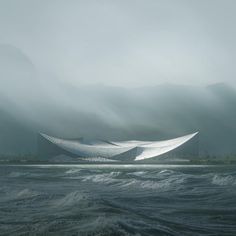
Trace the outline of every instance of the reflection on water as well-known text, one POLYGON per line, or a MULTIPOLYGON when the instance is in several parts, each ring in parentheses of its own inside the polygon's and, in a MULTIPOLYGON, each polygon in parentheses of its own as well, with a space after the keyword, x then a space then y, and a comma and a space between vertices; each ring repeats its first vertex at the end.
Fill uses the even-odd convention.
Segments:
POLYGON ((236 170, 234 166, 201 166, 149 165, 25 165, 5 166, 1 165, 0 170, 0 234, 7 235, 236 235, 236 170))

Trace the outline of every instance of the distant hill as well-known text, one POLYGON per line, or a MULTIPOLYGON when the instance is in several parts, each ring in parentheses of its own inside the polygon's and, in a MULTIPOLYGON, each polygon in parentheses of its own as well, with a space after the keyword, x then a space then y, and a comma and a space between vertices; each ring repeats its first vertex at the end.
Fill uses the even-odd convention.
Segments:
POLYGON ((78 87, 74 87, 56 80, 41 78, 30 59, 21 51, 11 46, 1 45, 0 50, 0 78, 0 153, 29 153, 36 152, 37 132, 43 132, 51 135, 72 138, 83 137, 112 140, 131 139, 154 140, 171 138, 200 130, 200 153, 216 155, 236 153, 236 124, 235 120, 236 114, 236 93, 235 89, 226 84, 216 84, 205 87, 198 87, 181 85, 167 84, 149 87, 126 88, 98 85, 78 87))
MULTIPOLYGON (((1 126, 1 140, 0 147, 3 152, 8 148, 8 151, 26 151, 30 152, 35 149, 35 136, 38 131, 42 131, 51 134, 64 137, 75 138, 81 136, 104 139, 134 139, 153 140, 169 138, 197 131, 200 131, 200 144, 201 152, 205 154, 226 154, 236 153, 235 137, 236 135, 236 125, 234 120, 236 111, 236 91, 226 85, 216 85, 205 88, 197 88, 185 86, 166 85, 156 86, 157 87, 130 89, 116 88, 103 86, 82 88, 73 88, 62 86, 60 92, 63 95, 57 100, 41 101, 41 105, 40 110, 35 111, 38 118, 36 122, 30 114, 21 114, 21 112, 12 110, 15 106, 10 106, 1 111, 0 128, 1 126)), ((38 105, 38 103, 32 109, 32 113, 38 105)))

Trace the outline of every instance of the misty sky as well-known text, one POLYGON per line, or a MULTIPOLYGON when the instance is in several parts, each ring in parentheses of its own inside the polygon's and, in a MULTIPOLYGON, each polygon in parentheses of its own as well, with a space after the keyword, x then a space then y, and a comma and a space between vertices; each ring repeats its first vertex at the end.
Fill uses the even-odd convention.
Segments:
POLYGON ((236 17, 235 13, 236 7, 236 0, 142 0, 97 1, 61 0, 0 0, 0 43, 14 46, 23 52, 29 59, 44 79, 56 78, 76 85, 93 84, 128 86, 143 86, 164 83, 177 83, 204 85, 221 81, 231 83, 235 81, 236 26, 235 28, 236 17))

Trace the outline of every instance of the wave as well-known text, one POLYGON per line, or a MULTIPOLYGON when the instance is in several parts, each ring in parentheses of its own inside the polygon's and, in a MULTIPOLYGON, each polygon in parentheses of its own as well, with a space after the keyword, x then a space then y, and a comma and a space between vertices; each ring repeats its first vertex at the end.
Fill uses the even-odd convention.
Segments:
POLYGON ((83 177, 83 182, 87 181, 91 181, 97 183, 103 183, 108 184, 120 182, 118 181, 120 180, 115 178, 119 176, 121 172, 109 172, 111 173, 100 174, 90 175, 83 177))
POLYGON ((75 191, 68 193, 68 194, 61 198, 56 200, 53 200, 52 205, 54 207, 59 207, 61 208, 75 205, 79 203, 81 204, 82 203, 86 206, 87 206, 89 198, 90 197, 86 194, 79 191, 75 191))
POLYGON ((50 176, 50 172, 49 174, 45 173, 33 172, 22 172, 12 171, 14 172, 10 172, 8 175, 9 178, 36 178, 40 177, 39 178, 44 176, 48 176, 46 175, 50 176))
POLYGON ((147 171, 137 171, 135 172, 129 173, 129 175, 140 176, 145 176, 147 173, 147 171))
POLYGON ((70 169, 65 172, 65 174, 75 174, 80 173, 82 169, 74 168, 72 169, 70 169))
POLYGON ((164 191, 173 190, 177 190, 181 188, 184 181, 184 179, 172 178, 166 178, 168 179, 155 181, 151 180, 143 180, 131 179, 127 181, 127 180, 122 181, 122 183, 120 186, 120 187, 125 188, 129 187, 145 189, 154 190, 164 191))
POLYGON ((70 166, 64 166, 41 169, 34 167, 25 168, 16 166, 7 168, 3 166, 1 170, 0 187, 0 208, 3 214, 0 214, 0 219, 2 223, 1 234, 6 235, 124 235, 216 235, 236 235, 235 218, 235 209, 231 206, 235 206, 236 182, 236 174, 234 167, 226 168, 212 167, 207 169, 201 168, 176 168, 170 169, 166 166, 162 169, 158 168, 146 169, 140 167, 130 168, 97 168, 70 166))
POLYGON ((218 176, 217 174, 213 176, 212 180, 212 184, 223 186, 228 185, 236 185, 236 178, 230 175, 225 176, 219 175, 218 176))
POLYGON ((10 198, 14 199, 15 200, 22 200, 36 197, 40 195, 40 193, 36 191, 31 190, 27 188, 20 190, 17 192, 12 192, 9 197, 10 198))
POLYGON ((27 175, 27 173, 19 172, 17 172, 13 171, 15 172, 10 172, 8 175, 8 177, 13 178, 22 177, 27 175))
MULTIPOLYGON (((83 183, 89 181, 95 183, 99 183, 104 185, 108 185, 117 188, 121 188, 125 189, 130 188, 137 188, 155 190, 160 190, 179 189, 186 179, 186 176, 182 175, 175 175, 166 177, 166 178, 158 176, 158 172, 157 171, 154 175, 153 173, 147 175, 147 172, 143 171, 145 172, 139 171, 141 172, 137 172, 129 173, 125 175, 121 172, 113 172, 101 174, 91 174, 86 176, 82 176, 78 177, 81 178, 83 183)), ((160 174, 163 175, 164 171, 160 174)))

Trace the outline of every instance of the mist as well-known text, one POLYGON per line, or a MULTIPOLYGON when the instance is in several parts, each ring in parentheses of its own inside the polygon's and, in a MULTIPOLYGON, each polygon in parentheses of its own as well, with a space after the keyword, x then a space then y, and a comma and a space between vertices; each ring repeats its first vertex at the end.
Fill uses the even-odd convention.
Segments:
POLYGON ((154 85, 165 82, 202 85, 223 81, 234 82, 235 73, 233 61, 234 61, 236 32, 234 25, 235 19, 235 1, 231 0, 224 1, 220 0, 191 1, 181 0, 177 2, 173 0, 123 1, 67 1, 57 0, 44 1, 30 0, 14 1, 0 0, 0 33, 1 43, 9 44, 22 50, 30 59, 40 72, 48 75, 47 80, 53 76, 60 80, 75 85, 100 83, 105 85, 136 86, 154 85))
POLYGON ((217 155, 235 153, 236 149, 234 141, 236 126, 234 121, 236 100, 234 66, 236 31, 234 26, 235 18, 235 1, 160 1, 52 1, 6 1, 0 0, 0 153, 23 153, 36 152, 37 132, 43 132, 53 135, 68 138, 85 136, 90 138, 111 139, 116 140, 127 139, 154 140, 171 138, 200 130, 201 140, 200 147, 202 153, 208 153, 217 155))

